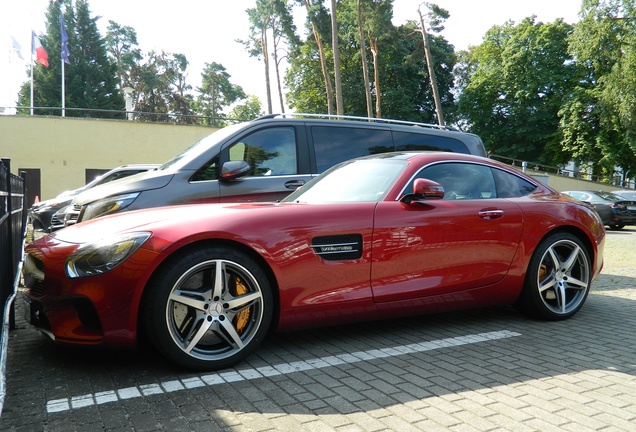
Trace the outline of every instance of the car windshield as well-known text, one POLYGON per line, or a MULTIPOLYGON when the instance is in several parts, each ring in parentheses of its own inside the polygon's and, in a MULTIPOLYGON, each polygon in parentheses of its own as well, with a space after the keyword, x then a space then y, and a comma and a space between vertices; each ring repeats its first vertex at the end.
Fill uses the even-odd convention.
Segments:
POLYGON ((310 203, 335 203, 358 202, 379 202, 384 198, 398 177, 407 166, 407 162, 403 160, 369 159, 363 159, 346 162, 336 166, 297 190, 283 200, 283 202, 310 203))
POLYGON ((606 200, 613 201, 623 201, 626 199, 622 197, 610 192, 603 191, 599 191, 598 193, 597 191, 597 195, 606 200))
POLYGON ((157 169, 161 170, 165 170, 169 168, 178 168, 183 166, 197 157, 206 151, 215 144, 241 129, 245 123, 240 123, 222 128, 198 141, 179 154, 162 165, 157 169))

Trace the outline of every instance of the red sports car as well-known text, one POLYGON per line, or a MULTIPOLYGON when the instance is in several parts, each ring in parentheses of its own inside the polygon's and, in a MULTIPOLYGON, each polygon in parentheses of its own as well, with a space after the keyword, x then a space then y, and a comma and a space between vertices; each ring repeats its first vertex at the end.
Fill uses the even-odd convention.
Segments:
POLYGON ((601 272, 605 230, 594 209, 555 191, 512 168, 488 159, 453 153, 383 153, 349 161, 334 167, 278 203, 200 204, 142 210, 96 219, 55 232, 28 245, 24 269, 30 322, 61 343, 133 347, 142 331, 168 359, 190 369, 209 370, 233 366, 255 349, 270 330, 285 330, 473 307, 514 304, 522 312, 547 320, 569 319, 582 307, 594 278, 601 272))

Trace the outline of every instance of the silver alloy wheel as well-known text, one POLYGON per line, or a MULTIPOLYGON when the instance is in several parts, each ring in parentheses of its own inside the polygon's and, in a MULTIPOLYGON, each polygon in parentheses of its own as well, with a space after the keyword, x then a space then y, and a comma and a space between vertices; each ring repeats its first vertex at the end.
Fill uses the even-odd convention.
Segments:
POLYGON ((165 311, 166 324, 170 335, 175 344, 186 354, 197 359, 208 361, 222 360, 238 353, 253 339, 260 327, 263 316, 263 295, 257 280, 246 268, 235 262, 221 259, 202 262, 192 267, 177 280, 170 292, 165 311))
POLYGON ((590 283, 590 265, 586 254, 578 244, 568 239, 563 239, 553 243, 544 253, 541 259, 536 278, 540 298, 548 310, 559 315, 565 315, 578 308, 586 298, 590 283))

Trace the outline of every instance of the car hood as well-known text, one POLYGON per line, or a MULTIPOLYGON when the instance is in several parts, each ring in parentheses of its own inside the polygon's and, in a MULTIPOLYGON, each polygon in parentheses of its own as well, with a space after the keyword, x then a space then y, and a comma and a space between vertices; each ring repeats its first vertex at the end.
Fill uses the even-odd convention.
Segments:
POLYGON ((43 201, 33 205, 31 208, 31 211, 38 211, 51 208, 52 207, 60 207, 68 205, 71 202, 72 198, 71 196, 67 196, 63 197, 58 197, 43 201))
POLYGON ((170 182, 174 175, 172 171, 152 170, 109 182, 89 189, 73 197, 73 205, 83 205, 103 198, 147 190, 158 189, 164 187, 170 182))
POLYGON ((240 203, 238 204, 205 204, 183 205, 163 207, 139 210, 102 217, 67 227, 50 235, 51 237, 63 242, 78 244, 97 242, 102 239, 121 233, 147 231, 154 232, 158 230, 179 230, 184 234, 202 232, 212 226, 221 231, 226 223, 233 223, 245 217, 252 221, 259 217, 253 212, 266 212, 286 206, 299 206, 295 204, 263 203, 240 203))

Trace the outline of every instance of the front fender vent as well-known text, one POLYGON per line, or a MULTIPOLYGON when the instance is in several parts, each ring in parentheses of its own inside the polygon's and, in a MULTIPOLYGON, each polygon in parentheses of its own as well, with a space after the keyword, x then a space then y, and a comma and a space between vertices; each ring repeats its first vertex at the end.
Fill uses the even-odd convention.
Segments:
POLYGON ((313 238, 311 246, 315 253, 325 260, 331 261, 344 260, 352 260, 361 258, 362 254, 362 236, 359 234, 349 234, 345 235, 339 235, 319 237, 313 238))

